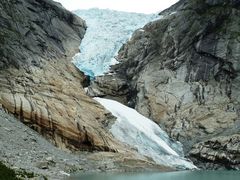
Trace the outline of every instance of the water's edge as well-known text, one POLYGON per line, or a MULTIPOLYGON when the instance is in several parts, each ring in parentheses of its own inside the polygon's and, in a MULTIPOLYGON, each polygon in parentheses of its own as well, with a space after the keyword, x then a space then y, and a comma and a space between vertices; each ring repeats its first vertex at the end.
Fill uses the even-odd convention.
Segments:
POLYGON ((128 173, 116 174, 112 173, 108 174, 79 174, 73 175, 67 179, 72 180, 82 179, 87 180, 161 180, 159 179, 168 180, 239 180, 240 176, 240 171, 202 171, 197 170, 193 171, 179 171, 175 172, 155 173, 128 173))

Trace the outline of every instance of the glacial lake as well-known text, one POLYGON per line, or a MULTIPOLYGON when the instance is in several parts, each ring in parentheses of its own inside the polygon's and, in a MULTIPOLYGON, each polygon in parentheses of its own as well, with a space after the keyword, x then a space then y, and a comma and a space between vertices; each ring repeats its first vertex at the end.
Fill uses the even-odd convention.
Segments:
POLYGON ((67 179, 72 180, 240 180, 240 171, 180 171, 178 172, 157 173, 136 173, 138 174, 133 173, 113 174, 100 174, 84 175, 82 174, 74 175, 67 179))

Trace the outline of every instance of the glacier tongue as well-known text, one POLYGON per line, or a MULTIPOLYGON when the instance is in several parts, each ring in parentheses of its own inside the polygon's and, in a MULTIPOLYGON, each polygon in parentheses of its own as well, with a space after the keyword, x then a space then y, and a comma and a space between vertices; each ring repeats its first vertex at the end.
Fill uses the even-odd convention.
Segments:
MULTIPOLYGON (((93 78, 108 72, 111 65, 118 63, 114 57, 117 53, 123 43, 125 43, 135 30, 158 17, 157 15, 150 15, 134 13, 121 12, 110 10, 91 9, 89 10, 78 10, 74 12, 85 20, 86 20, 88 28, 80 47, 80 54, 75 55, 73 62, 81 71, 93 78)), ((117 117, 117 121, 112 125, 111 130, 112 134, 119 140, 137 149, 140 154, 150 157, 158 164, 184 169, 192 169, 196 168, 193 164, 185 159, 183 155, 182 145, 177 142, 173 142, 163 130, 159 126, 149 119, 143 116, 136 111, 115 101, 101 98, 94 98, 113 114, 113 115, 117 117)))
POLYGON ((73 59, 73 63, 82 71, 87 75, 91 77, 102 75, 109 71, 110 66, 116 64, 117 62, 114 56, 116 56, 118 51, 124 42, 125 43, 129 38, 136 29, 140 28, 152 20, 156 19, 159 16, 155 15, 150 15, 135 13, 121 12, 112 10, 91 9, 87 10, 78 10, 73 12, 85 20, 88 26, 87 31, 83 40, 80 47, 80 54, 75 55, 73 59))
POLYGON ((112 134, 119 140, 137 149, 140 154, 150 157, 157 163, 172 167, 183 169, 195 169, 196 167, 192 163, 188 161, 183 157, 182 146, 180 143, 171 141, 167 135, 159 126, 149 119, 140 114, 135 110, 128 107, 122 104, 112 100, 100 98, 93 98, 101 104, 113 114, 118 119, 111 128, 112 134))

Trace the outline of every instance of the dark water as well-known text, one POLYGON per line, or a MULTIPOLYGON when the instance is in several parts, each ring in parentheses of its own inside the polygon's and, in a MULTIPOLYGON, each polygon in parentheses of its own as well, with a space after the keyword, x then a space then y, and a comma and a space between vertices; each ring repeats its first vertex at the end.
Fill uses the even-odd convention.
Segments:
POLYGON ((240 180, 240 171, 182 171, 180 172, 157 173, 149 173, 129 174, 130 173, 122 174, 104 174, 84 175, 76 175, 69 178, 71 180, 240 180))

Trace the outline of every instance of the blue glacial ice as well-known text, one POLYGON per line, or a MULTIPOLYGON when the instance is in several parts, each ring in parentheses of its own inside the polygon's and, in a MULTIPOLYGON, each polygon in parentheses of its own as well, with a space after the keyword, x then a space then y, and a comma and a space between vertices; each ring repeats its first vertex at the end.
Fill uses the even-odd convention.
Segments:
POLYGON ((149 15, 136 13, 122 12, 107 9, 103 10, 94 8, 95 9, 83 10, 78 10, 73 12, 82 18, 86 21, 88 27, 85 35, 82 41, 80 48, 81 53, 77 54, 73 57, 73 63, 82 71, 87 75, 91 77, 102 75, 108 72, 111 65, 118 63, 114 56, 116 56, 118 52, 121 47, 131 36, 134 31, 142 27, 149 22, 157 18, 158 16, 154 14, 149 15))
MULTIPOLYGON (((85 20, 86 20, 88 27, 86 34, 81 44, 80 49, 81 53, 76 55, 73 59, 74 64, 87 75, 93 78, 108 72, 111 65, 118 63, 114 57, 116 56, 123 43, 127 41, 135 30, 140 28, 149 22, 159 17, 156 15, 149 15, 133 13, 121 12, 110 10, 91 9, 89 10, 78 10, 74 12, 85 20)), ((164 131, 156 124, 151 120, 143 116, 133 109, 127 107, 115 101, 101 98, 93 98, 97 101, 112 113, 117 119, 115 123, 112 126, 110 130, 115 138, 137 149, 140 154, 152 158, 156 163, 183 169, 195 169, 196 167, 189 161, 184 158, 182 146, 179 142, 172 141, 164 131)))

